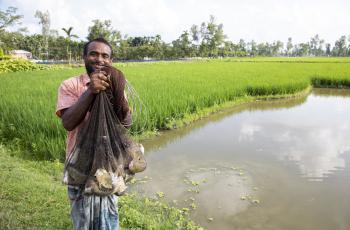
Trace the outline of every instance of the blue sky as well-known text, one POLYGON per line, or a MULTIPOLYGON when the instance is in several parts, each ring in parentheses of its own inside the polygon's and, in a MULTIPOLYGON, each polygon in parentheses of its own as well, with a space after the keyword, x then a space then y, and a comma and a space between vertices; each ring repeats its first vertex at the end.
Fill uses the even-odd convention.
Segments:
POLYGON ((165 0, 107 0, 101 1, 91 0, 0 0, 0 9, 4 10, 9 6, 17 6, 19 14, 24 14, 23 25, 28 27, 30 33, 41 33, 41 28, 34 16, 36 10, 49 11, 51 18, 51 29, 57 29, 59 34, 63 35, 62 27, 74 26, 73 32, 82 39, 86 38, 88 27, 92 25, 92 19, 110 19, 114 28, 130 36, 153 36, 159 33, 166 42, 170 42, 175 39, 185 30, 189 30, 192 24, 199 24, 204 21, 208 21, 210 15, 214 15, 219 23, 223 23, 225 33, 229 39, 235 42, 242 38, 248 41, 253 40, 260 42, 280 40, 285 43, 288 37, 292 37, 294 42, 300 42, 307 41, 317 33, 328 42, 332 43, 342 35, 350 35, 350 0, 334 0, 330 1, 320 0, 228 0, 179 0, 175 1, 165 0))

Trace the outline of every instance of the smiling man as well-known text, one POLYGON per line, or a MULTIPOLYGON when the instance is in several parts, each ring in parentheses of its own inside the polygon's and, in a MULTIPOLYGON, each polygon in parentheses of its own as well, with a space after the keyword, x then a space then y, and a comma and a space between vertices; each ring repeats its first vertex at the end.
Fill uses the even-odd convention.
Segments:
MULTIPOLYGON (((56 111, 56 115, 61 118, 63 126, 68 132, 66 143, 66 160, 72 151, 76 141, 79 130, 87 124, 89 117, 89 108, 96 94, 110 87, 109 77, 101 69, 105 66, 112 65, 112 49, 109 43, 103 38, 98 38, 85 43, 83 56, 87 73, 63 81, 58 90, 58 97, 56 111)), ((117 204, 117 196, 113 195, 101 197, 94 195, 83 195, 84 185, 78 186, 74 186, 68 185, 68 194, 71 206, 71 213, 74 229, 85 230, 91 229, 112 230, 118 229, 119 222, 117 204)), ((125 93, 121 105, 114 105, 119 107, 124 106, 128 108, 117 108, 129 112, 123 113, 118 113, 117 117, 127 129, 131 124, 131 117, 127 101, 125 93)), ((117 70, 117 74, 122 75, 120 79, 125 79, 121 71, 117 70)))

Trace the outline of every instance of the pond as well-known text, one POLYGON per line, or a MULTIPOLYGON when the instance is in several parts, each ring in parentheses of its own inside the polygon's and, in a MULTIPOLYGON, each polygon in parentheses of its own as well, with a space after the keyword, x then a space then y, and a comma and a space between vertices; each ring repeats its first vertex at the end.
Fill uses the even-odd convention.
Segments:
POLYGON ((132 190, 136 190, 145 195, 160 199, 187 211, 193 220, 208 229, 350 229, 350 171, 348 165, 350 161, 350 90, 314 89, 312 93, 304 98, 298 98, 256 102, 238 106, 230 110, 218 113, 179 130, 166 132, 160 136, 143 143, 147 153, 148 169, 137 176, 138 182, 132 185, 132 190))

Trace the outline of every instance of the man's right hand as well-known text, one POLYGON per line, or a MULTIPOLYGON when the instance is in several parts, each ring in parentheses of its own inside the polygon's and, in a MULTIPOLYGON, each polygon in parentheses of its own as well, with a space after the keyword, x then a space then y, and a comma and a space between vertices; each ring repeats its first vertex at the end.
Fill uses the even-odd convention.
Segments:
POLYGON ((93 72, 90 76, 90 80, 89 89, 90 89, 92 93, 96 94, 100 92, 102 89, 102 91, 107 89, 109 86, 110 80, 110 76, 106 76, 106 73, 103 71, 95 71, 97 72, 93 72))

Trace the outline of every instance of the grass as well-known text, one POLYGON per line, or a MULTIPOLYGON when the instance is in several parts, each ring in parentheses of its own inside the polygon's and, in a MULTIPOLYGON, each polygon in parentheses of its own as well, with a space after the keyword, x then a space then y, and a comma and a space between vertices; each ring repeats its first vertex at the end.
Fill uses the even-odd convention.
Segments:
MULTIPOLYGON (((172 128, 184 120, 190 122, 206 112, 228 103, 247 100, 251 97, 262 96, 277 96, 294 94, 302 91, 313 85, 317 86, 346 87, 350 86, 350 58, 273 58, 234 59, 210 60, 184 62, 132 63, 121 63, 117 65, 125 74, 130 82, 139 94, 147 109, 147 116, 137 116, 132 129, 133 133, 150 132, 172 128)), ((83 72, 83 68, 45 71, 6 73, 0 75, 0 131, 0 136, 3 143, 22 147, 23 157, 33 159, 57 159, 64 160, 64 141, 66 133, 59 120, 54 114, 58 87, 63 80, 83 72)))

